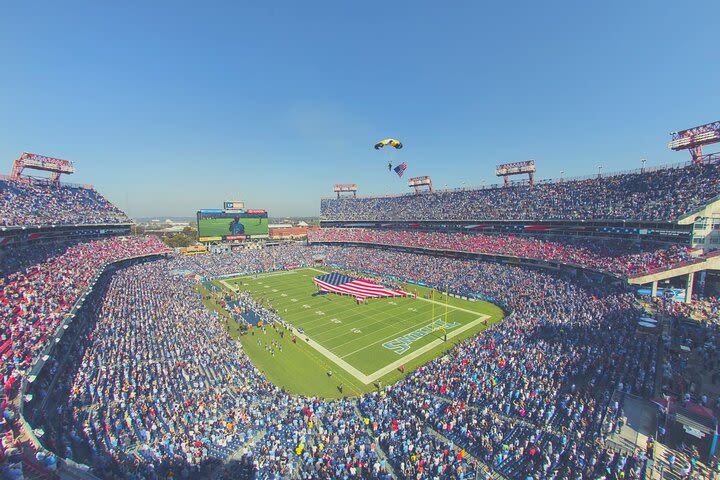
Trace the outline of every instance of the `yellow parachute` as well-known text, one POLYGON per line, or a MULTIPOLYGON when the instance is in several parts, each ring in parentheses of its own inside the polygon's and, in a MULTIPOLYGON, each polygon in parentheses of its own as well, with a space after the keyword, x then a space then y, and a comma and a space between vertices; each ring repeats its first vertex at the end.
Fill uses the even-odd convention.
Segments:
POLYGON ((391 138, 387 138, 382 140, 375 144, 374 149, 378 150, 386 146, 390 146, 395 148, 396 149, 401 149, 403 146, 401 142, 399 140, 391 138))

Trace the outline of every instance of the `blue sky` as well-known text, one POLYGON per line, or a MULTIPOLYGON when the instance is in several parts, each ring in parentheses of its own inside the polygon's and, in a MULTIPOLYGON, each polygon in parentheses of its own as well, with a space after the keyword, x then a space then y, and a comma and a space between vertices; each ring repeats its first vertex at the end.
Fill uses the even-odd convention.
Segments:
POLYGON ((642 156, 652 165, 689 159, 689 154, 667 151, 668 132, 720 119, 716 22, 720 12, 720 2, 605 1, 601 2, 213 2, 3 2, 0 26, 0 172, 8 173, 12 160, 25 150, 74 160, 78 172, 67 180, 92 184, 133 216, 191 216, 197 208, 217 208, 224 199, 243 199, 252 208, 267 208, 271 215, 317 215, 320 196, 329 195, 335 182, 357 182, 361 193, 407 192, 406 182, 386 172, 388 158, 409 163, 406 176, 430 175, 438 187, 495 183, 495 164, 535 158, 540 178, 590 174, 602 163, 604 172, 640 166, 642 156), (406 147, 398 152, 374 151, 372 143, 389 135, 401 139, 406 147))

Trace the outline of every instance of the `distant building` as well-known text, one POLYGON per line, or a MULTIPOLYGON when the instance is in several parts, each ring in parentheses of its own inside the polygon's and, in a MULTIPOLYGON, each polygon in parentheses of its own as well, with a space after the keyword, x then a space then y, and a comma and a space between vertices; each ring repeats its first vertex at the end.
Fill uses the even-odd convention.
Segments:
POLYGON ((269 234, 270 238, 275 239, 298 239, 307 238, 307 234, 308 230, 307 226, 291 227, 293 226, 283 226, 281 227, 269 228, 269 234))

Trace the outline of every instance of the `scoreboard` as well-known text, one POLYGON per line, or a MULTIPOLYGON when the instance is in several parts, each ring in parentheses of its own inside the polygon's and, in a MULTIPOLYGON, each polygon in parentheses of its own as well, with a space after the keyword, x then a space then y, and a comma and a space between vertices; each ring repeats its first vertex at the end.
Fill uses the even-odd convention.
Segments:
POLYGON ((237 210, 204 209, 197 212, 198 235, 200 242, 227 240, 241 240, 249 238, 268 238, 268 215, 266 210, 257 209, 237 210))

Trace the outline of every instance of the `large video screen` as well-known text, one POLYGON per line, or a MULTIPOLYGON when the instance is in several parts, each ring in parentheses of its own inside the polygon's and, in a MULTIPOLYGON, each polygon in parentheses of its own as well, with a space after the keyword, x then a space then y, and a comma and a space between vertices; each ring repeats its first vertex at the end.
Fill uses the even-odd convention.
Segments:
POLYGON ((234 238, 241 238, 249 236, 268 236, 268 218, 266 210, 249 210, 242 212, 227 212, 220 210, 202 210, 197 212, 198 230, 198 235, 202 241, 203 238, 223 239, 230 240, 234 238))

